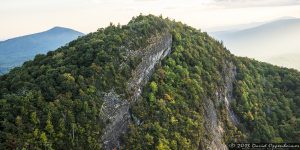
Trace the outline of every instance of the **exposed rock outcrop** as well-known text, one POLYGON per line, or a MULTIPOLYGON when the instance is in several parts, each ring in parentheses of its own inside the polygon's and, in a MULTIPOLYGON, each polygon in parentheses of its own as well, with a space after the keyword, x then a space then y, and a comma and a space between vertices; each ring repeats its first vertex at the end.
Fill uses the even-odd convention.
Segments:
POLYGON ((226 145, 223 140, 223 134, 225 133, 224 128, 224 123, 218 117, 219 112, 220 110, 216 106, 221 104, 225 105, 228 116, 227 116, 234 125, 238 125, 238 120, 236 116, 232 110, 230 106, 230 102, 232 101, 233 83, 235 79, 236 73, 236 67, 230 62, 225 62, 224 69, 222 74, 223 74, 224 87, 220 88, 216 91, 216 100, 206 99, 205 102, 204 106, 205 113, 204 118, 205 116, 205 123, 206 133, 208 138, 204 141, 202 145, 202 149, 220 150, 224 150, 228 149, 226 145))
POLYGON ((240 124, 239 123, 239 121, 236 115, 231 108, 230 103, 232 102, 233 98, 233 83, 235 80, 237 72, 236 71, 236 67, 233 63, 229 63, 225 70, 227 70, 228 71, 224 73, 225 87, 225 95, 224 100, 226 109, 228 112, 229 118, 234 125, 240 124))
POLYGON ((171 52, 172 38, 171 33, 165 33, 155 37, 151 39, 152 43, 144 49, 131 52, 129 51, 131 57, 138 57, 142 58, 141 62, 138 65, 132 72, 132 77, 129 79, 127 91, 133 95, 126 99, 122 99, 112 90, 111 92, 104 94, 104 102, 102 108, 102 116, 106 119, 108 123, 104 131, 102 138, 105 149, 109 150, 120 147, 120 143, 119 139, 121 135, 127 131, 127 128, 130 121, 130 114, 129 109, 132 104, 138 100, 142 91, 142 88, 148 81, 153 72, 155 65, 158 63, 171 52))
POLYGON ((105 129, 102 137, 103 143, 106 149, 112 150, 114 147, 118 147, 120 146, 119 139, 120 135, 124 133, 127 129, 128 124, 130 120, 129 108, 129 104, 128 101, 120 98, 117 93, 116 94, 113 90, 103 96, 104 102, 102 106, 102 111, 103 117, 107 122, 108 120, 108 124, 105 129))
POLYGON ((135 57, 142 57, 142 61, 141 62, 133 72, 132 78, 129 80, 128 85, 128 90, 134 95, 131 97, 131 101, 136 101, 140 95, 141 93, 141 89, 148 81, 154 70, 154 66, 158 63, 171 52, 172 38, 170 34, 166 33, 161 36, 155 37, 154 39, 155 43, 150 44, 149 46, 144 49, 139 51, 139 53, 137 53, 135 57))
MULTIPOLYGON (((121 99, 119 95, 112 90, 112 91, 104 95, 104 101, 102 113, 108 123, 104 131, 102 139, 104 144, 104 148, 109 150, 120 147, 120 142, 119 140, 120 136, 126 132, 132 117, 129 111, 130 106, 140 98, 143 86, 147 83, 153 72, 156 64, 157 64, 171 52, 172 37, 168 32, 151 39, 152 43, 142 50, 128 51, 128 55, 131 57, 137 57, 142 58, 141 61, 132 72, 132 75, 127 84, 127 90, 131 96, 127 99, 121 99)), ((228 61, 224 62, 223 75, 224 87, 219 88, 216 92, 216 99, 205 99, 204 110, 205 124, 207 139, 202 142, 202 149, 219 149, 226 150, 227 147, 223 140, 224 129, 224 125, 220 119, 218 107, 221 104, 225 105, 228 116, 235 126, 238 124, 238 120, 234 113, 230 107, 230 103, 232 100, 233 83, 236 75, 236 68, 233 63, 228 61)))

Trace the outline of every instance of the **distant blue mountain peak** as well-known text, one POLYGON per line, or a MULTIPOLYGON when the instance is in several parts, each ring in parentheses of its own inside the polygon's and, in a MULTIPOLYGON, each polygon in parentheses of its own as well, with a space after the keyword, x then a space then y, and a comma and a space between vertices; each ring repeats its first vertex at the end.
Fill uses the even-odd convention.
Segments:
POLYGON ((0 72, 6 72, 10 69, 14 67, 19 66, 24 62, 34 58, 35 55, 40 54, 46 54, 48 51, 53 50, 65 45, 71 41, 76 39, 80 36, 84 35, 84 34, 75 30, 68 28, 56 26, 46 31, 41 32, 13 38, 0 42, 0 72))

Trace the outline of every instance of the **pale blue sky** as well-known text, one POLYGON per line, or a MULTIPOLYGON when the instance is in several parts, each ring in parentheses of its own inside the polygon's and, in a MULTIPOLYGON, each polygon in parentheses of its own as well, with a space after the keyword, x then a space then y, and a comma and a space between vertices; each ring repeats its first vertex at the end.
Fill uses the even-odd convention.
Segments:
POLYGON ((217 26, 222 26, 267 21, 285 16, 300 17, 300 0, 1 0, 0 5, 0 16, 1 20, 0 27, 0 40, 41 31, 46 30, 54 26, 58 26, 69 27, 86 33, 94 31, 98 28, 107 26, 111 22, 125 24, 134 16, 138 15, 139 13, 160 15, 161 14, 165 17, 169 17, 188 24, 196 28, 207 29, 217 26))

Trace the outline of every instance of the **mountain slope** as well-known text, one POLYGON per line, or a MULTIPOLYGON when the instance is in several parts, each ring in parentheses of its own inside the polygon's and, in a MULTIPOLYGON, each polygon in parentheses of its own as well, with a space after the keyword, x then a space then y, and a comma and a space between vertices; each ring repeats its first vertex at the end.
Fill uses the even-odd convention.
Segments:
POLYGON ((0 71, 6 72, 13 67, 19 66, 24 62, 33 58, 37 54, 44 54, 50 50, 54 50, 61 46, 62 46, 84 34, 71 29, 59 27, 55 27, 46 31, 34 34, 19 37, 6 40, 0 42, 0 71))
POLYGON ((300 113, 297 109, 300 105, 300 72, 278 67, 248 59, 234 56, 220 43, 202 32, 181 23, 150 15, 146 16, 141 15, 132 19, 127 25, 121 26, 110 25, 106 28, 79 38, 68 45, 47 53, 47 55, 37 55, 33 61, 28 61, 21 67, 16 68, 7 74, 0 77, 0 112, 1 146, 5 149, 37 149, 41 148, 52 149, 154 149, 227 149, 226 142, 299 142, 300 121, 300 113))
MULTIPOLYGON (((297 39, 300 33, 300 19, 294 18, 296 19, 283 19, 274 21, 261 25, 257 27, 246 29, 238 31, 224 31, 212 33, 210 34, 219 40, 222 40, 227 47, 236 55, 245 56, 258 59, 262 61, 268 61, 272 57, 280 55, 284 55, 292 53, 299 53, 300 45, 297 39)), ((291 63, 287 66, 292 66, 295 68, 298 64, 291 63)), ((284 66, 286 64, 280 64, 284 66)))

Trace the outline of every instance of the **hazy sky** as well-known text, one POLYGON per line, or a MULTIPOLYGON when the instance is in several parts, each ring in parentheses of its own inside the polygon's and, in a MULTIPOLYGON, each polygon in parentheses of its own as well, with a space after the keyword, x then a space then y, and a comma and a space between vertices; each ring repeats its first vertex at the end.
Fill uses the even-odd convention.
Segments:
POLYGON ((300 17, 300 0, 1 0, 0 5, 0 40, 45 30, 57 26, 69 27, 85 33, 96 31, 98 28, 107 26, 111 22, 125 24, 133 17, 140 13, 161 15, 178 20, 197 28, 206 29, 217 26, 221 26, 266 21, 286 16, 295 17, 300 17))

